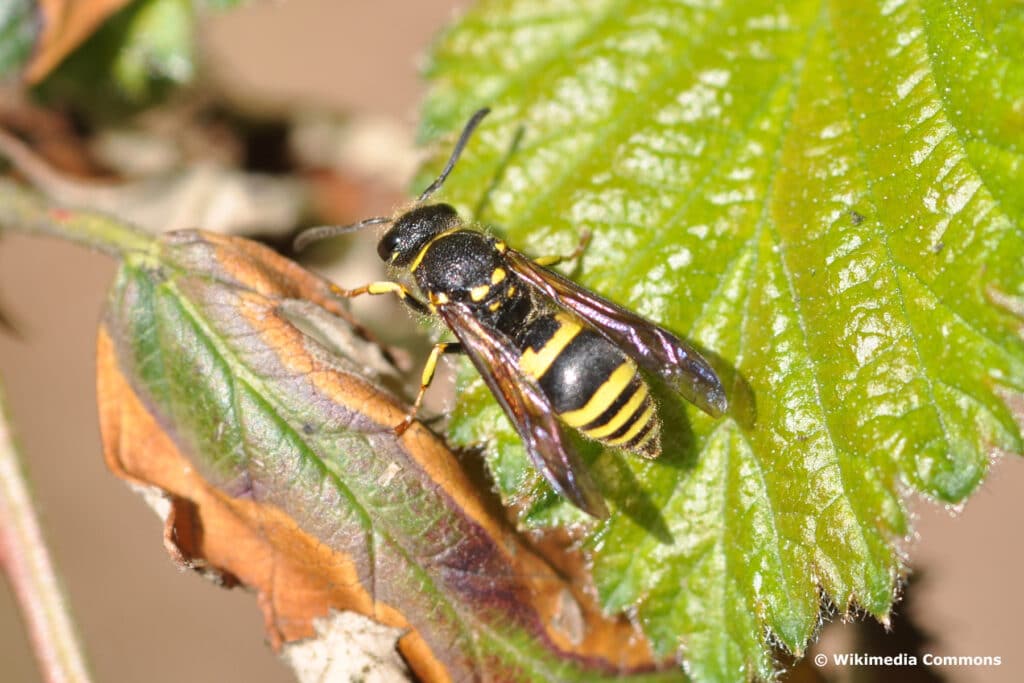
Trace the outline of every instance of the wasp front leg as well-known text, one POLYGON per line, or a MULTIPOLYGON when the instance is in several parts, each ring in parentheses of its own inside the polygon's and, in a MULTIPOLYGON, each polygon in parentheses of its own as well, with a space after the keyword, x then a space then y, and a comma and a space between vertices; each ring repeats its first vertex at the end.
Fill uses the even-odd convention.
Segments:
POLYGON ((592 236, 591 230, 585 230, 582 234, 579 242, 577 246, 573 251, 566 255, 550 255, 534 259, 535 263, 543 267, 550 267, 566 261, 572 261, 578 258, 585 250, 592 236))
POLYGON ((389 281, 378 281, 350 290, 344 289, 332 284, 331 289, 332 293, 345 298, 352 298, 365 294, 375 295, 388 294, 396 294, 402 302, 418 313, 427 314, 429 310, 428 306, 417 298, 406 286, 400 283, 389 281))
POLYGON ((412 408, 403 421, 394 428, 395 433, 400 436, 410 427, 420 409, 425 393, 434 378, 439 358, 443 354, 453 354, 465 352, 460 342, 440 342, 434 346, 425 364, 422 374, 420 387, 412 408))

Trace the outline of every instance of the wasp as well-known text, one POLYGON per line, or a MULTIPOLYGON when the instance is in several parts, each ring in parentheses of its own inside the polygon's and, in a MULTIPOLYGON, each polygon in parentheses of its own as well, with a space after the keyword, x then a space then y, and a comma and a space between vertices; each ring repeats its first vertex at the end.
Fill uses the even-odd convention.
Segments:
POLYGON ((608 517, 607 505, 562 429, 568 426, 605 445, 650 458, 660 455, 660 421, 643 370, 657 377, 705 412, 716 417, 727 411, 727 399, 720 379, 700 353, 665 329, 567 279, 549 268, 580 253, 586 241, 571 255, 531 259, 472 224, 465 223, 450 204, 426 202, 444 184, 477 126, 490 109, 476 111, 464 128, 442 172, 409 208, 391 217, 372 217, 350 226, 321 226, 305 230, 295 241, 296 252, 311 242, 379 224, 391 224, 378 243, 378 254, 390 267, 403 270, 414 282, 419 295, 400 281, 379 281, 351 290, 334 288, 340 296, 394 294, 416 312, 438 316, 458 340, 436 343, 425 365, 418 394, 407 418, 394 429, 400 434, 413 422, 442 354, 462 353, 468 356, 520 435, 531 461, 555 490, 593 517, 608 517))

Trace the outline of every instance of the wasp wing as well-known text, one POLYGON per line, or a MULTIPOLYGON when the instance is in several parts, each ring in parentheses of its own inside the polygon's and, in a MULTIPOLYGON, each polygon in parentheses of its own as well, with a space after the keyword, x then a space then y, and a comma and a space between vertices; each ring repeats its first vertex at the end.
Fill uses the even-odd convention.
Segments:
POLYGON ((607 518, 608 510, 602 496, 572 447, 566 440, 551 404, 535 380, 520 371, 517 352, 504 335, 480 323, 463 304, 452 303, 438 307, 438 312, 460 341, 477 370, 512 422, 526 447, 530 459, 554 489, 584 511, 597 518, 607 518))
POLYGON ((564 277, 539 265, 521 253, 508 248, 506 255, 510 264, 520 277, 561 306, 573 311, 634 359, 643 368, 660 376, 686 399, 713 417, 720 416, 728 410, 728 402, 722 383, 710 365, 699 352, 666 330, 628 310, 583 288, 564 277))

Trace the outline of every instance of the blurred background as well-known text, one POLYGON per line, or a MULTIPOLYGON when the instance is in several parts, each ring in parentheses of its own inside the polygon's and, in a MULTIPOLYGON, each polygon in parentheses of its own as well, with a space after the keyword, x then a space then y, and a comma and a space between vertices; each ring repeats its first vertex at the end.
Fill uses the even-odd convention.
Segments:
MULTIPOLYGON (((114 267, 112 260, 63 243, 5 235, 0 244, 0 308, 16 327, 17 334, 0 333, 0 374, 53 554, 62 575, 96 680, 115 682, 213 681, 282 682, 293 678, 265 644, 261 616, 252 593, 218 589, 195 574, 178 572, 163 550, 160 522, 130 489, 106 471, 101 457, 94 393, 94 336, 114 267)), ((423 86, 418 74, 423 55, 434 36, 468 0, 383 0, 341 3, 325 0, 254 3, 204 19, 199 39, 209 70, 205 87, 265 117, 286 108, 337 113, 358 128, 359 140, 339 146, 351 163, 347 178, 329 192, 337 220, 390 212, 404 195, 417 160, 412 145, 423 86), (387 150, 365 150, 375 142, 387 150)), ((1015 521, 1024 517, 1024 462, 1008 457, 995 463, 988 481, 961 512, 914 500, 916 536, 904 548, 918 573, 909 591, 911 600, 897 604, 892 634, 872 624, 830 624, 810 654, 876 650, 894 654, 914 648, 941 655, 1002 656, 999 668, 873 669, 804 668, 800 676, 840 681, 892 680, 1015 681, 1024 676, 1024 657, 1018 653, 1017 624, 1024 602, 1017 580, 1024 552, 1016 539, 1015 521)), ((13 599, 5 585, 0 590, 0 681, 40 681, 13 599)), ((363 282, 366 278, 349 270, 345 283, 363 282)), ((373 255, 373 239, 366 239, 362 254, 373 255)), ((305 128, 316 141, 316 125, 305 128)))

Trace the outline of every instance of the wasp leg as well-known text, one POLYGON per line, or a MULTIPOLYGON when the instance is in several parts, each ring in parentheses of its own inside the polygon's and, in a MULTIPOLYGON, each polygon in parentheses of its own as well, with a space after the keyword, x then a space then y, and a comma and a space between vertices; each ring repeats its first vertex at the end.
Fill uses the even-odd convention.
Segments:
POLYGON ((562 262, 575 260, 583 253, 590 241, 592 234, 590 230, 585 230, 582 234, 579 243, 575 249, 567 255, 550 255, 534 259, 534 262, 543 267, 550 267, 558 264, 562 262))
POLYGON ((344 289, 332 284, 331 289, 332 293, 345 298, 352 298, 365 294, 376 295, 393 293, 397 295, 402 302, 417 312, 427 314, 429 310, 428 306, 413 295, 409 289, 400 283, 388 281, 378 281, 350 290, 344 289))
POLYGON ((438 361, 442 354, 452 354, 465 352, 460 342, 440 342, 434 346, 425 364, 422 374, 420 387, 412 408, 403 421, 394 428, 396 435, 402 435, 413 423, 420 408, 424 395, 434 377, 438 361))

